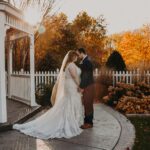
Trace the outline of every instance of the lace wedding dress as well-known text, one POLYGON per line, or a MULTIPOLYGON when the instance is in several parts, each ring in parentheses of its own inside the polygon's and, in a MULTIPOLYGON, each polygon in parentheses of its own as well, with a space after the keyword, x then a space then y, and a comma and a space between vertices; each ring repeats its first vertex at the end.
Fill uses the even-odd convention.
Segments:
POLYGON ((81 70, 73 63, 70 63, 62 73, 60 82, 63 82, 59 88, 58 91, 59 91, 55 104, 52 108, 42 115, 34 120, 23 124, 16 124, 12 127, 27 135, 42 139, 57 138, 62 138, 62 137, 66 138, 70 138, 74 136, 79 135, 82 131, 83 130, 79 127, 83 124, 84 112, 81 99, 81 94, 77 91, 77 86, 71 75, 70 71, 75 72, 76 72, 78 80, 80 79, 81 70))

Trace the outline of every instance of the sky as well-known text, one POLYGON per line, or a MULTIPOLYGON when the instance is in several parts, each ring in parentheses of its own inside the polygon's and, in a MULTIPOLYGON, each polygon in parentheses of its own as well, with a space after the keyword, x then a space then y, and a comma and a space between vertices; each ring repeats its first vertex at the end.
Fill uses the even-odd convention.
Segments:
POLYGON ((147 24, 150 23, 150 0, 61 0, 61 4, 60 7, 59 12, 64 12, 68 17, 69 21, 71 21, 75 18, 78 13, 82 11, 86 11, 90 16, 97 17, 101 15, 102 14, 106 20, 107 24, 108 24, 107 28, 108 30, 107 34, 110 34, 117 33, 129 30, 138 29, 136 28, 142 27, 143 24, 147 24))

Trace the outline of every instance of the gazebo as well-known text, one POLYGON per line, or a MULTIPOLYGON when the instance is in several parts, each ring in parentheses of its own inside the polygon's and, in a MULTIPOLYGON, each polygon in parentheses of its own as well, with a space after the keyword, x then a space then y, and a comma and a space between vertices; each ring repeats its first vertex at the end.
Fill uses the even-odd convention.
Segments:
POLYGON ((34 33, 33 26, 30 25, 24 20, 22 11, 16 8, 6 1, 0 1, 0 123, 3 123, 7 122, 7 106, 6 102, 7 98, 6 96, 7 94, 8 98, 15 99, 23 102, 31 106, 36 106, 35 98, 34 69, 34 33), (16 40, 21 37, 25 37, 23 36, 28 36, 30 40, 30 73, 27 75, 13 75, 12 60, 12 41, 16 40), (5 51, 6 50, 5 45, 6 37, 8 41, 9 40, 9 45, 7 61, 7 66, 6 66, 5 51), (7 34, 9 30, 10 31, 13 30, 18 31, 13 33, 13 35, 9 36, 8 40, 7 34), (8 70, 6 74, 6 68, 8 70))

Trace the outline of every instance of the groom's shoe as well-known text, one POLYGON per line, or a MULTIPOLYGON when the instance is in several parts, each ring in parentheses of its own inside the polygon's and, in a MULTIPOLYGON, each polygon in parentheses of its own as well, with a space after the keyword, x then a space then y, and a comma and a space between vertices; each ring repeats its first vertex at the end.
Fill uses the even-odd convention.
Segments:
POLYGON ((91 124, 86 123, 80 127, 82 128, 80 129, 85 129, 92 128, 94 126, 91 124))

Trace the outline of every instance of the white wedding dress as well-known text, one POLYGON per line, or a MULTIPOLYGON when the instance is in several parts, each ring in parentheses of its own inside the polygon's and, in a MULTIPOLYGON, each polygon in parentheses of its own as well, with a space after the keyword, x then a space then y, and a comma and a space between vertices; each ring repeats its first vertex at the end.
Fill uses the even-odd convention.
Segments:
POLYGON ((84 112, 82 103, 81 98, 81 94, 77 91, 77 86, 71 75, 70 70, 76 71, 78 80, 80 79, 81 70, 73 63, 70 63, 63 72, 64 80, 64 91, 62 92, 63 89, 59 89, 60 93, 58 93, 58 97, 55 104, 52 108, 42 115, 34 120, 23 124, 14 124, 13 128, 18 130, 23 133, 34 137, 42 139, 57 138, 62 138, 62 137, 66 138, 70 138, 74 136, 78 135, 82 132, 82 128, 81 130, 80 127, 83 123, 84 117, 84 112))

